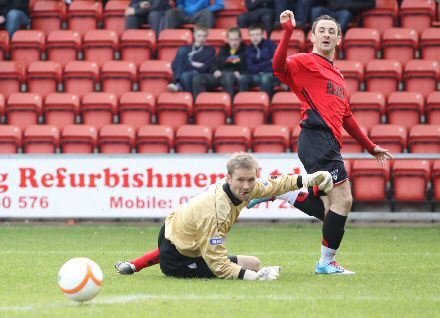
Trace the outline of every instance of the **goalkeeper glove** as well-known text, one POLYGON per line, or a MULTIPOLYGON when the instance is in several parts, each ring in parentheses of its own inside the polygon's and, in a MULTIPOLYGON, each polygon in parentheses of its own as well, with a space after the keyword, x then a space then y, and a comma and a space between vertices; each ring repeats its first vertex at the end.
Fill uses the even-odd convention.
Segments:
POLYGON ((319 189, 325 191, 323 192, 327 193, 333 188, 333 184, 331 174, 327 171, 318 171, 314 173, 302 175, 302 179, 303 187, 310 187, 314 185, 317 185, 319 189))

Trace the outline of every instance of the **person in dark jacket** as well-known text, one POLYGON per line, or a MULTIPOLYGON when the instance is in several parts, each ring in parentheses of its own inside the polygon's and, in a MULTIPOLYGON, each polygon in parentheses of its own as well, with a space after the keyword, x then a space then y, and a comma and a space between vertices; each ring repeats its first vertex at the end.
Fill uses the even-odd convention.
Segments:
POLYGON ((248 74, 242 74, 239 79, 239 91, 249 91, 250 88, 254 86, 260 86, 261 91, 267 92, 270 98, 272 96, 274 83, 277 82, 273 75, 272 60, 276 49, 276 45, 273 41, 264 39, 264 29, 262 25, 251 25, 249 28, 249 34, 251 41, 251 45, 248 46, 246 50, 246 57, 248 69, 248 74))
POLYGON ((195 99, 199 93, 222 86, 225 91, 230 94, 232 100, 234 96, 234 86, 238 81, 241 74, 245 73, 247 69, 246 58, 246 47, 242 42, 242 36, 239 28, 234 27, 229 29, 227 35, 228 39, 228 43, 220 49, 214 69, 214 72, 210 74, 196 74, 193 80, 193 95, 195 99))
POLYGON ((31 23, 29 16, 29 1, 25 0, 0 0, 0 25, 5 24, 7 30, 11 39, 12 39, 14 33, 18 30, 23 26, 29 27, 31 23))
POLYGON ((311 20, 314 21, 321 15, 329 15, 335 18, 341 26, 342 33, 345 33, 348 28, 350 22, 357 13, 363 10, 371 9, 375 7, 375 0, 324 0, 325 4, 313 7, 311 11, 311 20))
POLYGON ((237 22, 239 28, 246 28, 253 24, 262 23, 268 35, 270 35, 273 26, 275 1, 273 0, 246 0, 246 4, 247 12, 243 13, 238 16, 237 22))
POLYGON ((176 7, 168 10, 165 15, 165 29, 175 29, 179 28, 184 24, 200 24, 210 28, 214 28, 215 22, 214 12, 224 9, 224 0, 216 0, 212 5, 210 0, 176 0, 176 7))
POLYGON ((215 48, 211 46, 207 46, 206 42, 208 35, 208 28, 202 25, 196 25, 194 28, 194 44, 180 47, 173 62, 172 66, 174 77, 174 82, 168 85, 168 90, 173 92, 182 91, 193 92, 193 76, 200 73, 211 73, 215 58, 215 48))
POLYGON ((126 19, 125 24, 125 29, 139 29, 142 24, 146 23, 150 24, 151 28, 155 31, 157 38, 159 35, 160 31, 164 29, 164 17, 166 10, 170 9, 170 5, 168 0, 152 0, 148 1, 142 0, 131 0, 128 8, 126 9, 125 14, 126 19))

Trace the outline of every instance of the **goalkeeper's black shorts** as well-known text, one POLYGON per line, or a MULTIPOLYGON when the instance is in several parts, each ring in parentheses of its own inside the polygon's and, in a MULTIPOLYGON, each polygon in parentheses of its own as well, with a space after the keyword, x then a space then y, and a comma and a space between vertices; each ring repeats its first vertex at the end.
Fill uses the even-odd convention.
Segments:
MULTIPOLYGON (((165 225, 163 225, 160 231, 158 239, 158 246, 160 250, 160 267, 162 272, 167 276, 171 276, 181 278, 214 278, 216 277, 202 257, 193 258, 182 255, 176 248, 172 242, 164 237, 165 231, 165 225)), ((230 256, 228 257, 232 262, 237 263, 237 256, 230 256)))
POLYGON ((348 175, 340 151, 340 147, 338 142, 331 131, 324 129, 303 127, 298 139, 298 156, 302 163, 307 173, 311 174, 318 171, 327 171, 331 174, 334 186, 335 185, 342 183, 348 179, 348 175))

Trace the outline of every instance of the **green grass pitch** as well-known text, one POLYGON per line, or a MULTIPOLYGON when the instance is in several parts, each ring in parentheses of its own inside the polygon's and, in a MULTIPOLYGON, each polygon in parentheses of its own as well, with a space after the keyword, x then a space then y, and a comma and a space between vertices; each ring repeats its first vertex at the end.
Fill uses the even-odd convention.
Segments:
POLYGON ((281 279, 274 281, 183 280, 164 277, 157 265, 132 276, 119 276, 113 268, 114 261, 132 259, 155 247, 160 225, 136 226, 119 224, 101 226, 93 225, 60 226, 0 225, 0 317, 118 317, 122 318, 135 317, 324 317, 440 317, 440 225, 432 225, 416 227, 404 226, 382 227, 348 225, 338 259, 346 267, 357 272, 354 276, 319 276, 314 274, 314 266, 319 257, 321 230, 320 225, 272 224, 237 224, 230 233, 227 243, 231 254, 257 255, 266 265, 282 265, 281 279), (57 284, 57 273, 62 264, 69 259, 80 256, 91 258, 100 265, 105 275, 103 288, 98 296, 88 303, 78 304, 67 299, 59 290, 57 284))

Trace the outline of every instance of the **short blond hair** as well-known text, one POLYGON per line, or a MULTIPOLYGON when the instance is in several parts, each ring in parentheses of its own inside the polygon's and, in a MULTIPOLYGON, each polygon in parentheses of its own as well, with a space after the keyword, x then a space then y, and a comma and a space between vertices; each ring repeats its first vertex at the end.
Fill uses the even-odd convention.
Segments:
POLYGON ((252 155, 248 153, 244 152, 238 152, 233 154, 230 158, 227 163, 227 174, 232 175, 235 170, 238 169, 247 169, 251 170, 254 169, 258 174, 258 162, 256 158, 252 155))

